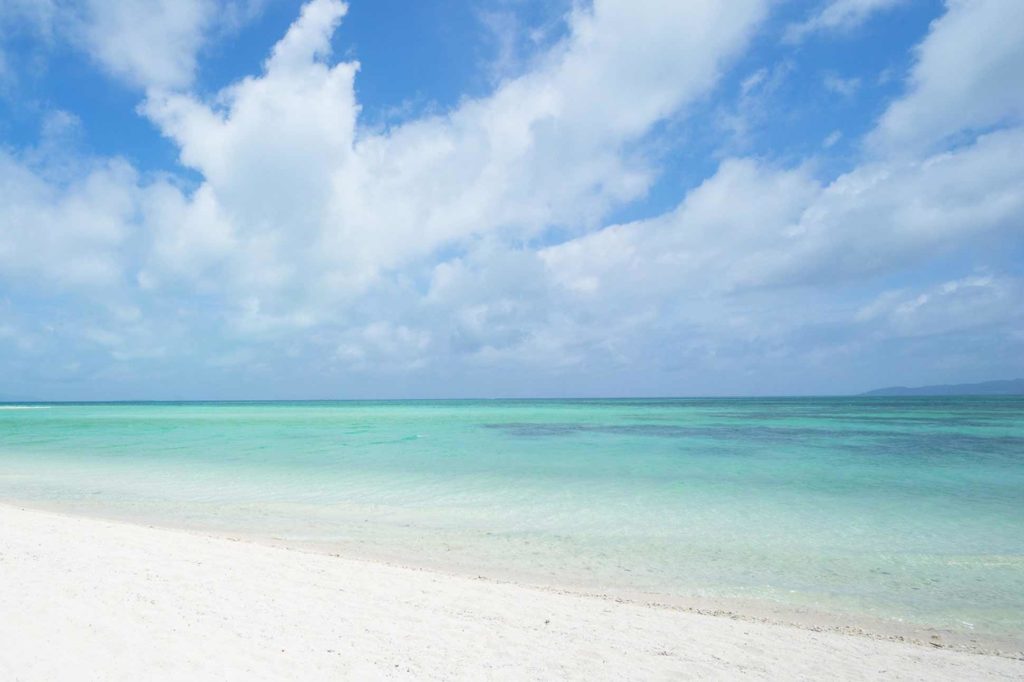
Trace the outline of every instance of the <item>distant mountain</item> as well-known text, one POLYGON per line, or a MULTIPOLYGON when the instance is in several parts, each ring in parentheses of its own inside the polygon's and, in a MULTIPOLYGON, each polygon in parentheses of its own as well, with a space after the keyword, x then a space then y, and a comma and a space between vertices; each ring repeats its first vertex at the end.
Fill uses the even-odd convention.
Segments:
POLYGON ((966 384, 938 385, 915 387, 906 387, 900 386, 877 389, 860 394, 866 396, 941 396, 964 395, 1024 395, 1024 379, 1015 379, 1011 380, 1000 380, 966 384))

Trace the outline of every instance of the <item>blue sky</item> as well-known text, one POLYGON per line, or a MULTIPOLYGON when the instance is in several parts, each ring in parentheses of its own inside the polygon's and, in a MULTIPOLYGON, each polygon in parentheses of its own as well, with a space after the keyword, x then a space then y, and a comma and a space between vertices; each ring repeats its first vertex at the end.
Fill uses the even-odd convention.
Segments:
POLYGON ((0 11, 0 399, 108 399, 837 394, 894 384, 946 383, 1024 376, 1024 5, 1007 1, 801 0, 540 2, 536 0, 312 0, 7 0, 0 11))

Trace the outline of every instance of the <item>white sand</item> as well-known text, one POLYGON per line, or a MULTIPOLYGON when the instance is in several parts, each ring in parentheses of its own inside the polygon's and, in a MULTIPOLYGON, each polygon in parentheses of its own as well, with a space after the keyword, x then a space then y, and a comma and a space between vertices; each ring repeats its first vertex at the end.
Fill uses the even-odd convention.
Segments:
POLYGON ((315 679, 854 679, 1024 679, 1024 661, 826 632, 749 622, 351 560, 193 534, 0 506, 0 680, 315 679))

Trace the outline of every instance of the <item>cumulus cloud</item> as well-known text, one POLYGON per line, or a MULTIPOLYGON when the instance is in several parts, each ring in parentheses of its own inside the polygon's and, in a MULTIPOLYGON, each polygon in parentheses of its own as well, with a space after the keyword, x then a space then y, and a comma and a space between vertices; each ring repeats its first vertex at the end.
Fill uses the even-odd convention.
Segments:
POLYGON ((105 0, 86 0, 78 9, 79 13, 71 28, 90 55, 112 74, 138 87, 179 88, 191 83, 196 67, 196 54, 218 8, 212 0, 122 0, 116 3, 105 0))
POLYGON ((995 126, 1019 123, 1024 119, 1024 13, 1019 6, 996 0, 950 0, 948 11, 932 25, 930 32, 917 49, 918 57, 911 71, 906 95, 893 103, 885 112, 870 139, 875 148, 881 150, 908 148, 915 151, 948 141, 965 132, 980 132, 995 126))
MULTIPOLYGON (((822 337, 823 347, 867 354, 866 346, 893 335, 893 330, 945 333, 971 328, 980 314, 1005 321, 1021 290, 1007 279, 967 279, 943 284, 884 314, 851 311, 842 316, 842 306, 822 305, 811 292, 840 291, 950 255, 988 235, 997 243, 1019 243, 1024 210, 1024 129, 1013 125, 971 136, 972 119, 954 114, 944 131, 966 134, 952 148, 915 154, 899 144, 875 147, 876 157, 825 183, 815 177, 813 164, 784 169, 753 159, 728 159, 670 213, 653 218, 605 228, 541 251, 549 280, 555 283, 574 310, 635 311, 638 300, 657 311, 657 318, 704 341, 706 348, 733 346, 748 328, 762 341, 756 351, 746 351, 761 357, 773 346, 785 355, 816 336, 808 330, 808 319, 824 320, 835 327, 822 337), (767 305, 803 301, 804 315, 771 321, 748 305, 774 291, 767 305), (860 327, 870 316, 877 334, 860 327), (883 319, 888 336, 876 331, 883 319)), ((921 63, 931 59, 928 47, 957 17, 952 11, 932 28, 920 52, 921 63)), ((992 335, 1009 341, 998 350, 1005 357, 1016 330, 1004 326, 992 335)), ((930 105, 943 112, 964 106, 952 91, 948 105, 936 99, 930 105)), ((889 110, 913 105, 921 95, 913 88, 889 110)), ((986 71, 973 62, 962 71, 986 81, 986 71)), ((884 116, 871 141, 887 133, 887 120, 884 116)), ((988 116, 1000 111, 1001 102, 989 100, 988 116)), ((1014 40, 1001 41, 1003 51, 1017 49, 1014 40)), ((980 53, 975 62, 988 63, 990 54, 980 53)), ((804 357, 822 356, 817 351, 805 348, 804 357)), ((1001 74, 1004 85, 1018 76, 1001 74)))
POLYGON ((24 31, 36 34, 47 43, 63 40, 81 50, 110 75, 135 88, 182 89, 191 85, 195 76, 198 55, 212 34, 232 31, 253 18, 262 7, 262 0, 74 0, 6 0, 0 7, 0 26, 10 31, 24 31))
POLYGON ((136 174, 129 164, 116 160, 92 163, 71 181, 54 181, 8 153, 0 152, 0 205, 4 205, 0 246, 0 272, 9 282, 19 278, 35 278, 46 287, 108 287, 116 285, 122 277, 124 265, 119 249, 128 237, 136 207, 136 174))
POLYGON ((1010 130, 983 137, 974 146, 912 162, 868 163, 821 186, 806 169, 780 170, 744 158, 725 161, 717 173, 688 195, 675 212, 653 219, 609 228, 545 250, 542 254, 554 276, 567 288, 586 293, 633 283, 647 294, 659 291, 666 295, 696 286, 707 292, 798 284, 827 284, 908 265, 915 260, 955 246, 971 236, 990 230, 1015 230, 1024 211, 1024 163, 1019 152, 1024 146, 1024 130, 1010 130))
POLYGON ((328 61, 329 39, 346 9, 336 0, 313 0, 274 50, 261 75, 238 82, 208 101, 187 94, 153 94, 143 109, 181 149, 181 161, 201 173, 205 181, 195 193, 178 201, 165 197, 153 219, 162 225, 181 224, 183 228, 159 243, 148 272, 153 280, 181 272, 191 234, 201 261, 211 255, 210 232, 219 236, 221 267, 242 288, 261 298, 263 309, 296 304, 309 290, 335 301, 360 293, 383 273, 443 248, 494 233, 509 239, 529 239, 554 224, 580 230, 593 225, 611 208, 641 196, 653 179, 648 163, 625 148, 712 85, 729 57, 737 52, 764 11, 761 3, 749 0, 725 8, 713 2, 674 4, 604 0, 570 15, 570 33, 533 71, 504 83, 489 97, 464 102, 452 111, 380 132, 359 131, 354 86, 358 63, 328 61), (174 220, 159 217, 161 207, 175 211, 174 220))
MULTIPOLYGON (((610 227, 541 251, 547 279, 558 292, 547 296, 605 338, 632 352, 634 366, 651 362, 659 350, 644 346, 643 338, 660 338, 662 361, 685 350, 694 365, 738 372, 743 367, 817 365, 841 358, 843 364, 878 352, 886 338, 914 338, 927 329, 936 334, 969 329, 983 312, 989 320, 1008 319, 1014 307, 1020 309, 1020 287, 969 280, 928 293, 913 312, 907 306, 869 315, 843 305, 844 290, 870 292, 873 280, 910 270, 990 236, 998 243, 1017 242, 1024 208, 1023 130, 1015 129, 987 135, 969 147, 917 160, 868 163, 822 185, 807 168, 781 169, 748 159, 729 159, 671 213, 648 220, 610 227), (641 312, 648 313, 629 328, 601 327, 607 319, 621 321, 641 312)), ((1021 327, 995 327, 986 341, 1006 340, 993 356, 1005 359, 1013 355, 1013 336, 1021 327)), ((925 357, 947 354, 937 341, 925 357)), ((890 363, 878 356, 871 372, 890 363)), ((589 358, 598 356, 599 348, 590 348, 589 358)), ((587 336, 575 329, 576 340, 587 336)))
MULTIPOLYGON (((679 376, 700 392, 740 390, 758 372, 782 391, 803 368, 815 366, 825 381, 841 365, 863 373, 858 357, 889 369, 880 344, 993 329, 992 363, 1009 356, 1019 325, 995 323, 1022 293, 1013 275, 953 272, 896 290, 883 281, 990 239, 1019 243, 1024 211, 1024 130, 1019 123, 1019 24, 992 21, 991 3, 953 3, 918 48, 905 93, 892 102, 868 137, 867 154, 842 172, 824 176, 814 158, 785 162, 752 157, 727 158, 668 212, 611 226, 609 215, 643 198, 658 178, 657 160, 644 152, 657 127, 698 105, 744 48, 767 10, 756 0, 733 3, 600 0, 569 12, 566 35, 521 75, 500 81, 488 96, 464 100, 450 110, 381 129, 363 127, 356 87, 360 64, 331 57, 331 40, 347 9, 339 0, 312 0, 269 54, 260 72, 207 95, 188 87, 210 18, 196 13, 170 61, 114 51, 107 68, 147 91, 140 109, 174 145, 197 181, 141 174, 120 159, 55 159, 42 152, 0 152, 1 280, 71 291, 94 306, 56 333, 91 348, 95 376, 128 381, 95 355, 156 370, 195 356, 205 382, 233 373, 274 381, 275 374, 302 367, 310 383, 377 372, 448 378, 494 376, 508 387, 540 371, 561 391, 677 392, 679 376), (989 47, 979 46, 980 27, 998 32, 989 47), (941 66, 955 62, 959 68, 940 80, 941 66)), ((736 120, 755 121, 759 98, 790 71, 786 61, 751 72, 740 86, 736 120)), ((816 30, 849 28, 889 3, 836 1, 821 10, 816 30)), ((0 343, 48 338, 23 317, 0 320, 0 343)))

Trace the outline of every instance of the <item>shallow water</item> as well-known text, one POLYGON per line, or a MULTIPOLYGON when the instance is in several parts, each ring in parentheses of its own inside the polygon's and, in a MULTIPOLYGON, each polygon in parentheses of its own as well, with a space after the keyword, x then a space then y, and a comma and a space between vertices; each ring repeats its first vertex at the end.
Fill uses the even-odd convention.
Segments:
POLYGON ((45 409, 0 409, 0 499, 72 511, 309 544, 358 555, 388 557, 407 563, 593 590, 655 593, 666 597, 753 602, 944 629, 969 635, 1024 635, 1024 398, 908 398, 250 403, 54 404, 45 409))

